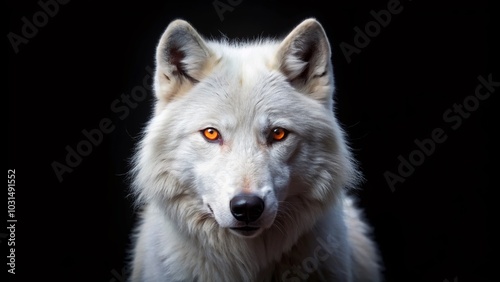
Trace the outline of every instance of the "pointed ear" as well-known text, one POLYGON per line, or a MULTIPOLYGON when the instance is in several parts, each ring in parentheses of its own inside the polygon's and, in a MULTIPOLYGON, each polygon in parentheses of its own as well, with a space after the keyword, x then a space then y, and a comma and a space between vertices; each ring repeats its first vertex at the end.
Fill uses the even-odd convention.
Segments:
POLYGON ((156 96, 161 102, 165 103, 169 101, 176 95, 182 94, 202 78, 203 72, 212 53, 205 42, 193 27, 188 22, 181 20, 175 20, 169 24, 162 36, 157 47, 156 54, 156 64, 155 87, 156 96))
POLYGON ((277 54, 277 58, 279 70, 287 77, 289 81, 299 92, 307 94, 321 101, 328 107, 332 107, 332 97, 334 88, 330 46, 326 35, 320 23, 314 19, 305 20, 289 33, 287 37, 282 41, 277 54))

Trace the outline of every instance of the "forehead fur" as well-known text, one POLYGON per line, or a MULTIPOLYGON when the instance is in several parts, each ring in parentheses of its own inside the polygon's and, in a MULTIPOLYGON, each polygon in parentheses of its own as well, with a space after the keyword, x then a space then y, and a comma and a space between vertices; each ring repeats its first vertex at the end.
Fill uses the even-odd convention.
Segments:
POLYGON ((262 39, 251 42, 250 41, 244 42, 212 41, 207 44, 214 52, 215 57, 217 58, 219 70, 225 74, 223 75, 229 75, 234 78, 238 78, 238 81, 241 85, 250 84, 256 80, 264 71, 277 70, 276 57, 279 45, 278 42, 268 39, 262 39))
MULTIPOLYGON (((185 94, 177 96, 179 100, 191 104, 191 108, 201 110, 210 107, 216 107, 217 111, 206 111, 218 118, 225 117, 224 113, 234 112, 239 114, 232 117, 242 116, 251 117, 250 104, 253 109, 260 105, 259 101, 265 100, 269 103, 274 100, 286 97, 276 92, 294 91, 292 87, 286 82, 286 78, 278 71, 275 60, 279 43, 271 40, 260 40, 251 42, 208 41, 207 45, 213 52, 215 63, 204 70, 202 77, 197 84, 185 89, 185 94), (279 95, 269 95, 274 93, 279 95)), ((198 116, 202 112, 192 112, 198 116)))

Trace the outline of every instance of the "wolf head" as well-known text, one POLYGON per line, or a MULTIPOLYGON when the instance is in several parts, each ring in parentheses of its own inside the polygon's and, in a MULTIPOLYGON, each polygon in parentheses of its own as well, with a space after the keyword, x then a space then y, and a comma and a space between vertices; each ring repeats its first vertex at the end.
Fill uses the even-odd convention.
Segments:
POLYGON ((210 41, 202 38, 190 24, 182 20, 173 20, 161 37, 156 52, 155 92, 157 100, 153 117, 146 128, 144 137, 138 148, 134 172, 136 193, 140 202, 154 203, 187 234, 227 232, 242 237, 251 238, 272 230, 279 230, 293 222, 297 230, 315 224, 313 214, 323 211, 336 200, 344 188, 352 185, 356 180, 356 172, 341 130, 334 116, 333 105, 334 82, 329 42, 321 25, 315 19, 307 19, 301 23, 282 40, 260 40, 253 42, 210 41))

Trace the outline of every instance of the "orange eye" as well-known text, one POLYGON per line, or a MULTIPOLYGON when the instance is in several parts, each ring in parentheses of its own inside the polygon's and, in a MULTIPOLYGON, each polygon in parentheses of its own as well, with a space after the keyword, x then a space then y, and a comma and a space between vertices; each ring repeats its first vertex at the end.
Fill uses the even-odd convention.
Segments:
POLYGON ((279 128, 274 128, 271 133, 271 141, 281 141, 285 139, 288 134, 288 131, 285 129, 281 128, 277 127, 279 128))
POLYGON ((220 138, 220 134, 219 133, 216 129, 212 128, 207 128, 203 130, 202 129, 202 133, 205 138, 209 141, 215 141, 219 139, 220 138))

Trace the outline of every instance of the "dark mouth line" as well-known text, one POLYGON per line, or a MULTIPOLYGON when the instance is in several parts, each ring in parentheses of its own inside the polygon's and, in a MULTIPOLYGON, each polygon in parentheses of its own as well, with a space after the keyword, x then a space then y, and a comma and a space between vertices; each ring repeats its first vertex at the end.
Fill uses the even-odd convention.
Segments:
POLYGON ((230 227, 230 229, 240 231, 254 231, 259 229, 259 227, 243 226, 245 227, 230 227))

